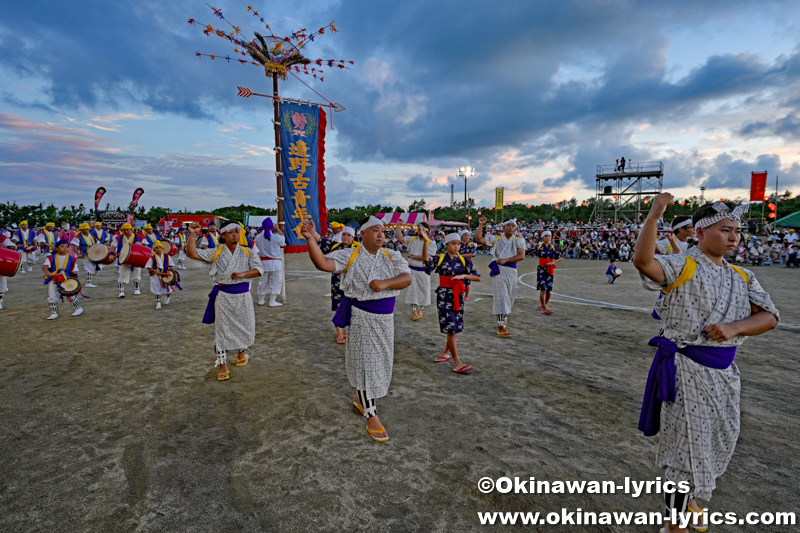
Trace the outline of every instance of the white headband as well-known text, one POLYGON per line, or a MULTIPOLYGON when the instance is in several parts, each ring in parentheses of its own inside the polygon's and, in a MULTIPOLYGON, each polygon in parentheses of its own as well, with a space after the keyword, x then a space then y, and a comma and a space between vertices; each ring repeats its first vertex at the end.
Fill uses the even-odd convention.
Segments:
POLYGON ((695 225, 696 227, 705 228, 712 226, 722 220, 728 219, 736 221, 740 221, 742 216, 750 210, 750 204, 741 204, 737 206, 732 210, 722 201, 717 201, 712 206, 717 213, 715 215, 699 220, 695 225))
POLYGON ((516 228, 517 224, 517 219, 515 218, 507 220, 503 224, 503 226, 510 223, 513 223, 516 228))
POLYGON ((470 231, 465 229, 461 231, 460 230, 459 235, 463 236, 465 234, 470 235, 470 231))
POLYGON ((384 224, 382 220, 374 216, 370 216, 369 220, 360 226, 360 231, 364 231, 367 229, 377 225, 384 226, 384 224))
POLYGON ((460 241, 460 234, 458 233, 451 233, 445 236, 444 244, 445 243, 446 244, 453 241, 460 241))
POLYGON ((350 234, 351 236, 355 236, 355 230, 350 226, 346 226, 342 231, 341 233, 346 234, 350 234))
POLYGON ((219 232, 220 233, 226 233, 232 230, 236 229, 240 229, 240 226, 236 223, 229 223, 229 224, 223 227, 219 232))
POLYGON ((541 235, 542 238, 547 235, 552 236, 552 235, 551 231, 547 230, 545 230, 541 235))
POLYGON ((682 222, 676 225, 672 226, 672 231, 674 231, 683 227, 692 225, 692 218, 687 219, 682 222))

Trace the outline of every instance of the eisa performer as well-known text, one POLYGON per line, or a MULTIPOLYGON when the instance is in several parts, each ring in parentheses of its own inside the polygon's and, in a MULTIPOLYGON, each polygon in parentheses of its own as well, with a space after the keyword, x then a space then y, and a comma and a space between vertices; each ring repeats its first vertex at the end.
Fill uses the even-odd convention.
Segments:
POLYGON ((220 233, 221 240, 219 247, 202 250, 197 248, 196 241, 201 232, 200 226, 193 222, 189 229, 190 236, 187 242, 187 256, 195 261, 190 264, 210 269, 208 273, 215 285, 209 296, 209 301, 202 323, 215 324, 215 351, 219 368, 218 381, 230 379, 230 373, 227 362, 227 352, 235 349, 238 353, 235 366, 245 366, 250 358, 244 351, 255 343, 255 314, 248 279, 260 277, 263 273, 263 268, 257 255, 239 244, 240 236, 240 226, 234 222, 225 226, 220 233))
MULTIPOLYGON (((656 196, 636 245, 634 265, 640 272, 645 288, 662 291, 664 295, 655 306, 661 321, 661 334, 649 341, 657 350, 647 380, 639 426, 646 436, 660 435, 656 455, 656 466, 666 469, 665 478, 675 483, 688 482, 692 492, 665 494, 667 512, 699 511, 700 507, 693 498, 709 500, 719 477, 723 475, 734 453, 740 430, 740 372, 734 360, 737 348, 747 337, 763 333, 777 326, 779 315, 777 309, 752 272, 727 263, 724 257, 735 252, 740 239, 741 216, 749 209, 749 204, 737 206, 729 201, 703 205, 692 217, 699 244, 682 254, 655 255, 658 220, 674 201, 673 194, 663 193, 656 196)), ((708 525, 704 512, 703 517, 691 527, 702 532, 708 525)), ((665 531, 686 531, 668 522, 665 531)))
MULTIPOLYGON (((58 301, 61 296, 58 289, 58 284, 65 282, 69 278, 77 278, 79 273, 77 263, 77 259, 67 253, 69 244, 66 240, 60 240, 56 244, 54 253, 46 256, 42 270, 44 273, 44 282, 48 287, 48 302, 51 313, 47 320, 52 320, 58 318, 58 301)), ((83 313, 83 309, 79 301, 79 297, 77 294, 67 297, 68 301, 73 304, 75 310, 71 316, 78 316, 83 313)))
POLYGON ((411 285, 412 280, 408 263, 399 252, 384 249, 384 223, 375 216, 362 219, 360 228, 361 246, 345 249, 337 249, 325 256, 315 241, 316 232, 314 222, 309 219, 304 222, 301 232, 307 243, 310 257, 315 267, 324 272, 341 272, 341 288, 346 294, 333 319, 335 326, 342 328, 349 327, 349 333, 346 338, 345 361, 349 382, 357 391, 352 403, 366 418, 366 429, 372 439, 379 442, 389 441, 389 436, 377 415, 375 400, 387 395, 392 373, 394 346, 394 313, 395 300, 400 290, 411 285))
MULTIPOLYGON (((117 298, 125 298, 124 288, 133 278, 134 286, 134 295, 140 295, 141 272, 142 268, 121 264, 117 261, 119 266, 118 285, 119 294, 117 298)), ((111 258, 117 258, 125 245, 130 246, 141 241, 140 237, 134 233, 132 225, 128 223, 124 223, 121 227, 121 232, 115 236, 111 246, 114 250, 111 258)))
POLYGON ((150 275, 150 291, 155 295, 156 309, 161 309, 161 297, 165 295, 164 304, 169 304, 171 293, 175 292, 174 289, 163 281, 163 276, 169 272, 174 266, 171 257, 163 253, 163 244, 159 241, 153 242, 152 253, 145 267, 148 271, 150 275))

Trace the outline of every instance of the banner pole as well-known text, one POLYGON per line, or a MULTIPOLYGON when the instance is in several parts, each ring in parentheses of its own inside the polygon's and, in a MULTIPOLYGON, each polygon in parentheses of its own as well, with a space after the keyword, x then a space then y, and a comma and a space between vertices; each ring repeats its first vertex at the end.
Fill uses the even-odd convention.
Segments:
MULTIPOLYGON (((283 199, 281 165, 280 125, 279 102, 278 75, 276 71, 272 73, 273 82, 273 91, 274 123, 276 167, 277 216, 278 222, 278 226, 282 231, 285 237, 282 207, 283 199)), ((286 270, 283 249, 281 249, 281 260, 283 271, 281 278, 281 302, 285 304, 287 302, 286 295, 286 270)))

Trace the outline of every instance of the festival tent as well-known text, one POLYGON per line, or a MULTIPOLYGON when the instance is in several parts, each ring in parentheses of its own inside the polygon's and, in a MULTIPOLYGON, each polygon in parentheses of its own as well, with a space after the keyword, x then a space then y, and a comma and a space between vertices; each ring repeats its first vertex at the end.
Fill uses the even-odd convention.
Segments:
POLYGON ((374 216, 383 220, 384 224, 394 224, 399 223, 407 225, 416 225, 422 222, 428 222, 425 213, 379 213, 374 216))
POLYGON ((158 221, 156 225, 159 229, 163 229, 166 222, 169 222, 171 227, 174 228, 182 226, 182 225, 187 226, 193 222, 196 222, 203 227, 207 226, 212 221, 214 221, 218 228, 221 227, 222 222, 227 219, 219 216, 206 214, 204 215, 179 215, 171 214, 158 221))
POLYGON ((783 217, 770 224, 770 226, 791 227, 795 228, 800 226, 800 211, 799 211, 784 217, 783 217))
POLYGON ((428 218, 427 223, 432 227, 447 226, 468 227, 467 223, 458 222, 450 221, 444 221, 436 220, 434 215, 434 211, 430 210, 428 213, 428 218))

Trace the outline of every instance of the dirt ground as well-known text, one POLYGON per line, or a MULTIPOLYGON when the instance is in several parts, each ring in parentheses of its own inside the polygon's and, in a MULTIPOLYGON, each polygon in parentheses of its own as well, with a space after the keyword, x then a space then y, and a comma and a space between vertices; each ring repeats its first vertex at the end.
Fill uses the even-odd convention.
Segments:
MULTIPOLYGON (((388 397, 378 400, 378 411, 392 439, 386 445, 371 441, 350 401, 353 394, 344 370, 344 348, 334 343, 328 276, 315 271, 306 256, 287 257, 287 304, 281 308, 256 307, 257 335, 249 366, 233 369, 230 381, 218 383, 213 365, 213 327, 200 324, 211 282, 202 270, 183 272, 183 291, 157 312, 150 292, 117 300, 115 269, 99 274, 81 317, 70 318, 71 305, 61 303, 62 317, 47 322, 46 290, 37 271, 11 278, 0 320, 0 357, 5 371, 0 389, 0 527, 1 531, 290 532, 300 531, 451 532, 487 530, 568 531, 656 531, 652 526, 479 526, 478 511, 557 511, 578 507, 588 511, 661 511, 661 496, 480 493, 476 485, 482 477, 517 476, 542 480, 652 480, 663 474, 654 464, 656 438, 646 438, 636 429, 644 384, 654 351, 645 344, 659 329, 649 314, 655 295, 642 289, 632 264, 622 262, 623 277, 612 287, 605 282, 606 262, 569 260, 558 265, 551 317, 536 312, 535 261, 521 262, 519 299, 508 322, 514 338, 504 339, 495 334, 486 255, 476 261, 486 281, 474 284, 459 345, 463 359, 477 368, 469 375, 454 375, 451 364, 431 362, 444 345, 434 307, 427 308, 423 320, 412 322, 406 305, 397 304, 394 376, 388 397)), ((774 266, 754 270, 782 312, 782 326, 745 343, 736 356, 742 375, 742 431, 733 461, 713 494, 713 511, 800 511, 800 401, 800 271, 774 266)), ((797 531, 770 526, 716 526, 712 531, 797 531)))

